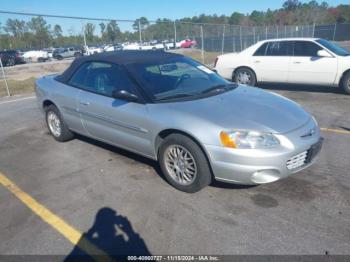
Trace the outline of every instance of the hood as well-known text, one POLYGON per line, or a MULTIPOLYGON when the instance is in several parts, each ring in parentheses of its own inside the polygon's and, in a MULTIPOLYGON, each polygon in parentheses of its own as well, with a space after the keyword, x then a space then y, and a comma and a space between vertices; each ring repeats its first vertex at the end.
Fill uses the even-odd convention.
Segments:
POLYGON ((225 93, 207 98, 183 102, 162 103, 157 105, 162 107, 163 112, 170 111, 166 113, 179 114, 184 117, 201 120, 208 123, 214 124, 224 129, 239 129, 254 130, 263 132, 278 133, 285 133, 295 129, 303 125, 310 119, 310 115, 302 107, 290 100, 279 95, 261 90, 261 89, 240 85, 235 89, 225 93))

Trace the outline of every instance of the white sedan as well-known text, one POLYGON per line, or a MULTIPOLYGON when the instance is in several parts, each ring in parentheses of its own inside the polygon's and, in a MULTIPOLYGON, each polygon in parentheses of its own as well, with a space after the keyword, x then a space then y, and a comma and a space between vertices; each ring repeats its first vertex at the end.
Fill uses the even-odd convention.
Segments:
POLYGON ((239 53, 232 53, 221 55, 217 57, 214 66, 217 73, 227 79, 243 84, 254 86, 259 82, 273 82, 333 86, 338 86, 344 89, 347 94, 350 94, 350 52, 342 47, 323 39, 309 38, 286 38, 261 41, 239 53))

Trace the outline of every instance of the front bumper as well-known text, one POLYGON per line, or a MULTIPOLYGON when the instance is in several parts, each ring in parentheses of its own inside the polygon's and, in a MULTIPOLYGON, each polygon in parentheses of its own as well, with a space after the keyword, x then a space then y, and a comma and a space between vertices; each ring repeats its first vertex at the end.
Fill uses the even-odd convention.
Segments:
POLYGON ((273 182, 286 177, 308 167, 314 163, 318 156, 321 149, 323 139, 320 136, 320 132, 317 126, 313 135, 305 137, 306 132, 315 127, 315 122, 312 120, 299 129, 284 134, 276 135, 282 144, 276 148, 268 149, 236 149, 226 148, 221 146, 205 145, 205 150, 207 151, 215 178, 220 181, 232 183, 251 185, 261 184, 273 182))

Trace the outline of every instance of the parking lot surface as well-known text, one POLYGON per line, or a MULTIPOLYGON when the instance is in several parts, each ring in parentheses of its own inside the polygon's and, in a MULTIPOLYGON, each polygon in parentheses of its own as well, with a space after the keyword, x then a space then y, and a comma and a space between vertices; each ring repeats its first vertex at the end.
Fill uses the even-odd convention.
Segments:
MULTIPOLYGON (((195 194, 182 193, 169 186, 160 174, 157 164, 152 161, 120 149, 79 136, 71 142, 58 143, 50 136, 34 98, 9 102, 5 99, 0 99, 0 172, 42 205, 86 236, 99 232, 93 244, 107 252, 121 253, 126 246, 138 238, 136 245, 146 248, 152 254, 350 254, 350 248, 350 126, 350 98, 335 89, 323 87, 264 85, 265 90, 278 93, 296 101, 315 116, 320 126, 331 130, 322 132, 325 142, 318 162, 310 168, 283 180, 274 183, 252 187, 216 183, 195 194), (117 230, 118 241, 113 242, 109 230, 117 230), (337 133, 333 129, 344 131, 337 133)), ((5 187, 0 185, 0 254, 57 254, 68 256, 76 248, 65 236, 34 213, 5 187)))

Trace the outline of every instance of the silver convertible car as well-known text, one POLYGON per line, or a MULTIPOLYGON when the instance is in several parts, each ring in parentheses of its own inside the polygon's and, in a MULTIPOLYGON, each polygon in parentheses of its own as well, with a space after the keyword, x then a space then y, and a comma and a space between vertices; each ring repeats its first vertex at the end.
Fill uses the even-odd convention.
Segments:
POLYGON ((97 54, 76 59, 66 71, 60 75, 45 76, 36 81, 36 92, 39 105, 45 114, 48 127, 54 138, 61 142, 72 139, 76 133, 102 141, 158 161, 165 178, 177 189, 187 192, 195 192, 210 184, 214 179, 226 182, 253 185, 273 182, 306 168, 314 162, 320 150, 322 142, 318 125, 314 118, 296 103, 281 96, 248 86, 234 84, 224 79, 203 65, 187 57, 172 53, 157 51, 121 51, 97 54))

